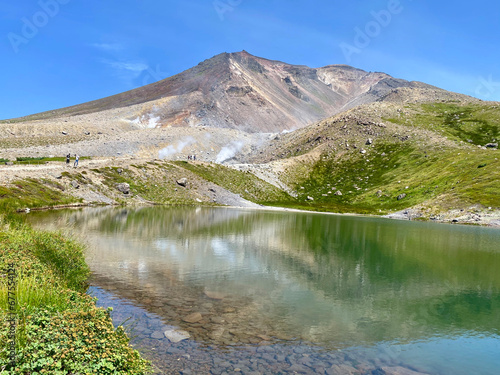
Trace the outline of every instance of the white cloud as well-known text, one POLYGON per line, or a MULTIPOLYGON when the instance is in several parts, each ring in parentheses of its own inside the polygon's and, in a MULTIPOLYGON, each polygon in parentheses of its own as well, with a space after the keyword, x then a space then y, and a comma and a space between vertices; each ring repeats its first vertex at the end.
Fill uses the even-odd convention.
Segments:
POLYGON ((121 61, 105 59, 100 59, 100 62, 108 66, 113 70, 113 74, 126 84, 130 86, 134 86, 134 81, 143 74, 143 72, 148 70, 151 68, 146 63, 135 61, 121 61))
POLYGON ((141 62, 133 62, 113 61, 105 59, 100 60, 104 63, 117 70, 125 70, 133 72, 137 72, 139 73, 143 71, 148 69, 150 67, 146 64, 141 62))

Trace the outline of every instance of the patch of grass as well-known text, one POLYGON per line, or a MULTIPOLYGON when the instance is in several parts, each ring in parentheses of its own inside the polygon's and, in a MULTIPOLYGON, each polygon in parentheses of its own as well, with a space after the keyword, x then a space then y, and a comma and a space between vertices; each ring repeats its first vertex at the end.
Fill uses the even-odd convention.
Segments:
POLYGON ((488 143, 500 140, 500 107, 487 104, 469 104, 463 105, 451 103, 425 103, 427 104, 412 105, 411 109, 416 113, 409 116, 402 116, 398 118, 385 118, 384 120, 403 125, 418 127, 434 131, 453 140, 460 141, 483 146, 488 143))
MULTIPOLYGON (((65 164, 66 158, 64 157, 16 157, 16 161, 12 163, 17 164, 28 164, 33 165, 40 164, 44 164, 48 162, 64 162, 65 164)), ((90 157, 86 156, 84 157, 80 157, 80 160, 89 160, 92 158, 90 157)), ((73 163, 74 159, 74 157, 72 161, 73 163)))
POLYGON ((54 186, 53 182, 49 183, 32 179, 22 180, 14 181, 10 187, 0 186, 0 212, 14 212, 19 209, 28 208, 48 207, 56 205, 76 203, 81 201, 68 195, 61 194, 60 186, 54 186))
POLYGON ((260 179, 251 173, 237 170, 217 164, 189 163, 185 161, 173 162, 175 164, 192 172, 206 180, 214 183, 234 193, 238 194, 245 199, 262 204, 266 204, 280 202, 293 202, 295 199, 282 190, 260 179))
POLYGON ((428 201, 439 201, 440 197, 447 196, 445 200, 456 205, 480 204, 484 206, 500 207, 500 200, 497 193, 500 189, 500 165, 497 151, 472 149, 465 150, 429 148, 425 151, 408 143, 379 143, 364 155, 354 151, 339 158, 323 158, 315 164, 309 176, 296 184, 299 200, 304 205, 327 211, 366 213, 376 214, 402 209, 428 201), (308 196, 313 197, 314 201, 307 201, 308 196), (343 195, 335 195, 335 191, 340 191, 343 195), (485 163, 487 167, 477 167, 485 163))
POLYGON ((17 318, 15 334, 16 338, 16 367, 3 369, 5 374, 27 374, 44 373, 57 374, 82 373, 115 374, 119 373, 136 374, 145 374, 149 368, 147 362, 139 357, 139 353, 129 346, 129 340, 121 326, 114 330, 108 311, 96 307, 95 300, 85 294, 86 288, 86 280, 90 271, 84 260, 83 247, 60 233, 54 233, 35 230, 23 224, 12 225, 5 217, 0 217, 0 295, 0 363, 7 364, 8 346, 10 342, 9 325, 7 317, 9 303, 6 270, 13 265, 16 272, 15 283, 15 294, 16 300, 14 311, 17 318))

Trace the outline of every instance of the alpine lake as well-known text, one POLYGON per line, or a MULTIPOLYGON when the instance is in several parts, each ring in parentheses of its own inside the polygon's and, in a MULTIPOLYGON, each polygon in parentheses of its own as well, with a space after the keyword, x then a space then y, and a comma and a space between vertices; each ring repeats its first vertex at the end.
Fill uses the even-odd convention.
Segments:
POLYGON ((131 344, 152 362, 157 374, 401 374, 498 374, 500 367, 500 230, 495 228, 392 220, 380 218, 284 211, 189 207, 95 208, 29 213, 29 221, 37 228, 63 230, 87 244, 87 261, 92 271, 88 293, 98 298, 98 306, 114 308, 111 315, 116 326, 123 325, 131 338, 131 344))

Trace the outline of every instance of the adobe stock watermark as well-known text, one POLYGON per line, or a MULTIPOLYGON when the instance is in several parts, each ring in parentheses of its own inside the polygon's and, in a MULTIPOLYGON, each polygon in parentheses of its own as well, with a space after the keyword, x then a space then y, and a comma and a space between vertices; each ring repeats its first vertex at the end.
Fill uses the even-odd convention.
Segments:
POLYGON ((152 67, 148 67, 148 69, 144 70, 145 74, 143 76, 142 81, 142 85, 144 86, 164 79, 167 78, 167 73, 160 71, 160 66, 158 63, 154 71, 152 67))
POLYGON ((352 43, 341 42, 339 46, 342 51, 347 62, 350 63, 352 59, 352 55, 361 53, 363 49, 369 46, 372 40, 378 37, 384 28, 388 27, 392 20, 394 15, 400 14, 404 9, 404 8, 400 0, 388 0, 386 8, 378 11, 371 11, 372 20, 368 21, 363 28, 359 27, 355 27, 354 31, 355 33, 352 43))
POLYGON ((16 367, 16 334, 17 322, 16 305, 17 301, 16 294, 16 286, 17 281, 16 278, 17 274, 14 264, 8 263, 7 274, 8 308, 7 322, 9 323, 8 344, 7 348, 10 368, 13 369, 16 367))
POLYGON ((477 87, 476 88, 475 93, 477 97, 482 97, 487 99, 491 98, 494 93, 500 92, 500 82, 497 82, 493 80, 493 76, 490 74, 487 79, 481 76, 478 80, 479 82, 477 87))
POLYGON ((20 46, 26 44, 38 34, 40 30, 48 24, 51 18, 54 18, 60 12, 60 5, 67 5, 72 0, 39 0, 38 3, 40 10, 36 11, 31 17, 22 17, 21 19, 22 25, 20 33, 11 32, 6 35, 15 53, 20 52, 20 46))
POLYGON ((244 1, 242 0, 214 0, 213 3, 214 8, 218 15, 221 21, 224 21, 224 14, 227 12, 231 12, 244 1))

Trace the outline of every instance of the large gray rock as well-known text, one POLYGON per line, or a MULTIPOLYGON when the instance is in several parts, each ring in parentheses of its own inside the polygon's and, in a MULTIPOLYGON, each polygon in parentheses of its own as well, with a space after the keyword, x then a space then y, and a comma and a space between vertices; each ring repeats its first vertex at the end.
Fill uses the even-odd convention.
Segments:
POLYGON ((498 143, 489 143, 484 146, 487 148, 498 148, 498 143))
POLYGON ((401 200, 405 198, 406 196, 406 194, 404 193, 399 195, 398 194, 397 200, 401 200))
POLYGON ((176 181, 178 185, 185 187, 187 186, 187 178, 182 178, 176 181))
POLYGON ((78 189, 80 185, 79 184, 77 181, 73 180, 72 182, 71 180, 71 186, 76 189, 78 189))
POLYGON ((116 189, 124 194, 129 194, 130 192, 130 185, 127 183, 119 183, 115 185, 116 189))

